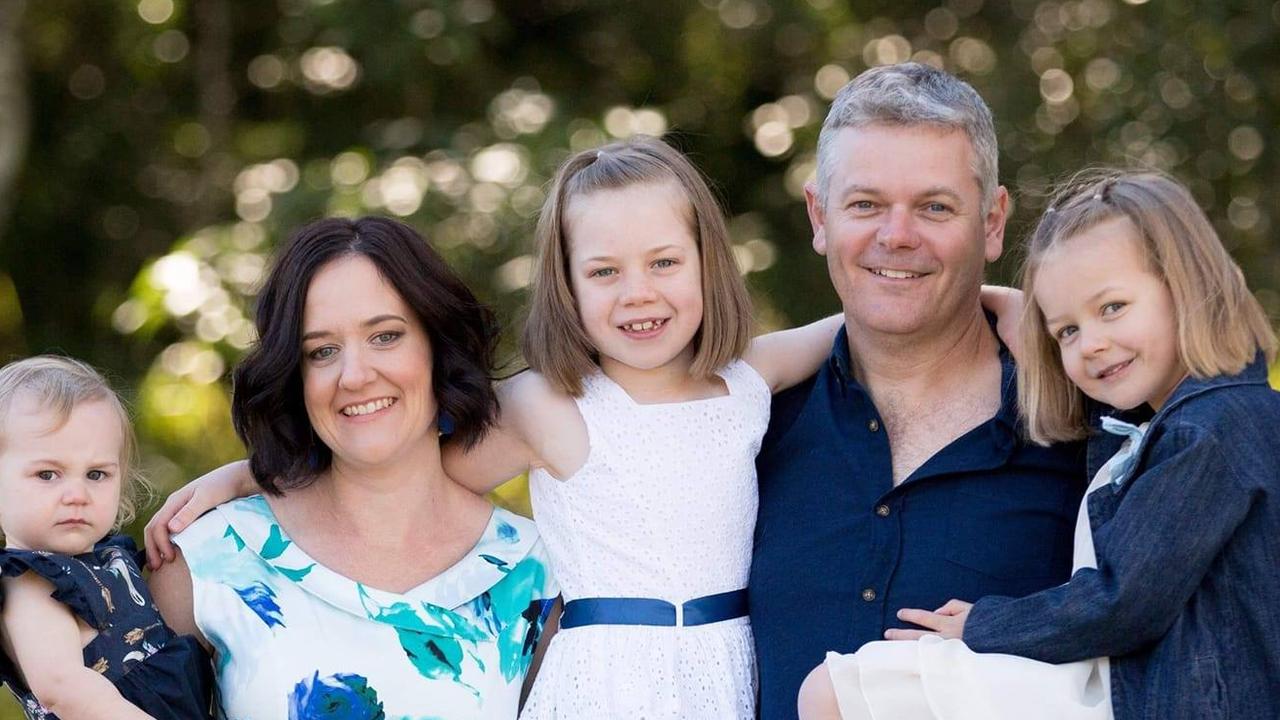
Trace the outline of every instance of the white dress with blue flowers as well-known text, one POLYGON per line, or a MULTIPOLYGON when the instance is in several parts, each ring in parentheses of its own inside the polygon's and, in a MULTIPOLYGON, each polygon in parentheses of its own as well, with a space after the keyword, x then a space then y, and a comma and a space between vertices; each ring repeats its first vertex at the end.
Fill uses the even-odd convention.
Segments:
POLYGON ((176 537, 193 579, 195 622, 214 649, 220 709, 229 720, 340 720, 513 718, 532 653, 558 589, 547 569, 544 547, 532 521, 496 508, 478 544, 457 564, 403 595, 377 590, 342 576, 311 559, 284 534, 264 498, 258 495, 221 505, 176 537))

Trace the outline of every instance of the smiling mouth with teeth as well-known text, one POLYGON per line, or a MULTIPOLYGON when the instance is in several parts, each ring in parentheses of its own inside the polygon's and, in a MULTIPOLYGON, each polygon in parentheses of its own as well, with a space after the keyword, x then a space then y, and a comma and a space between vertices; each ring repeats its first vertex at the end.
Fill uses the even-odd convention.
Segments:
POLYGON ((1130 364, 1132 360, 1127 360, 1114 364, 1105 368, 1097 374, 1098 379, 1107 379, 1117 374, 1127 368, 1130 364))
POLYGON ((666 321, 665 319, 659 319, 655 320, 648 320, 621 325, 621 329, 628 332, 642 332, 656 329, 662 327, 666 321))
POLYGON ((894 279, 912 279, 922 277, 922 273, 914 273, 909 271, 881 268, 873 268, 869 271, 879 276, 894 279))
POLYGON ((353 417, 367 415, 382 409, 389 407, 397 401, 393 398, 383 398, 369 402, 352 405, 345 407, 340 410, 341 414, 348 417, 353 417))

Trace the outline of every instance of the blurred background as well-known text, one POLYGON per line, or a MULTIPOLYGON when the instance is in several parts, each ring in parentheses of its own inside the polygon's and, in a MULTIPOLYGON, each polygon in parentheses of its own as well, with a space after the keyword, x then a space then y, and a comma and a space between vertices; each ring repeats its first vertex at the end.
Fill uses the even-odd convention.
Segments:
MULTIPOLYGON (((0 360, 51 350, 78 356, 105 370, 134 405, 148 472, 163 491, 243 452, 228 423, 227 369, 255 339, 248 317, 270 248, 299 224, 322 215, 380 213, 402 218, 425 234, 505 321, 507 359, 527 290, 531 231, 547 181, 567 153, 635 133, 665 134, 711 177, 729 215, 738 259, 753 292, 761 330, 802 322, 838 309, 821 260, 812 251, 802 195, 827 102, 848 79, 867 67, 911 59, 943 67, 973 83, 995 112, 1001 147, 1001 179, 1014 192, 1016 211, 995 280, 1013 280, 1022 237, 1041 206, 1045 184, 1087 163, 1132 163, 1169 170, 1190 184, 1270 314, 1280 318, 1280 255, 1272 238, 1279 211, 1280 3, 1273 0, 892 0, 650 0, 639 2, 563 0, 0 0, 0 360)), ((504 502, 523 506, 519 483, 503 489, 504 502)))

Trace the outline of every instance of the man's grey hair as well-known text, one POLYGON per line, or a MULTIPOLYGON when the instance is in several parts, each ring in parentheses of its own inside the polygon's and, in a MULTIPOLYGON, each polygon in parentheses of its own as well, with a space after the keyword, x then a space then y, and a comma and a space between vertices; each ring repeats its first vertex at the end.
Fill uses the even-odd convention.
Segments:
POLYGON ((860 74, 842 88, 834 99, 819 136, 817 155, 817 193, 820 204, 825 208, 835 160, 833 147, 840 130, 871 125, 883 125, 903 127, 922 125, 965 132, 973 149, 973 171, 980 185, 983 213, 990 208, 998 185, 998 151, 993 119, 989 108, 972 86, 947 72, 922 64, 913 62, 872 68, 860 74))

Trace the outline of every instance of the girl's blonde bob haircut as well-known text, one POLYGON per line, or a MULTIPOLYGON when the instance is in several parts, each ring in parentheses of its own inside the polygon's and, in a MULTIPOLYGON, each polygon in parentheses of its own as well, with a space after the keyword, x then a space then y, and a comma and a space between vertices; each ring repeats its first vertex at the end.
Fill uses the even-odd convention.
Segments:
POLYGON ((1277 338, 1260 304, 1248 289, 1243 275, 1187 189, 1172 177, 1156 171, 1085 170, 1057 190, 1031 237, 1022 276, 1025 304, 1020 333, 1025 356, 1018 366, 1019 399, 1030 439, 1041 444, 1084 438, 1088 430, 1084 395, 1066 376, 1057 344, 1045 329, 1045 318, 1035 296, 1037 272, 1047 254, 1081 233, 1111 218, 1127 218, 1137 230, 1149 268, 1169 286, 1176 318, 1178 357, 1191 376, 1199 378, 1238 374, 1262 352, 1268 362, 1273 361, 1277 338))
POLYGON ((573 199, 599 191, 616 190, 639 185, 673 184, 688 201, 687 219, 701 257, 702 322, 693 340, 695 351, 691 372, 698 377, 708 377, 744 352, 750 339, 751 307, 745 284, 735 262, 723 212, 702 176, 683 154, 659 139, 638 135, 630 139, 574 154, 561 166, 543 206, 536 229, 538 253, 532 284, 529 314, 522 337, 522 352, 530 368, 542 374, 551 384, 572 397, 582 394, 582 378, 598 369, 598 354, 582 325, 569 274, 569 233, 566 212, 573 199))
POLYGON ((150 497, 151 487, 137 469, 137 444, 128 413, 123 403, 98 372, 84 362, 60 356, 42 355, 12 362, 0 368, 0 451, 5 445, 4 431, 14 399, 21 393, 31 393, 54 414, 56 421, 55 429, 65 424, 74 408, 86 402, 105 401, 115 412, 119 420, 123 443, 119 460, 121 484, 120 503, 116 518, 116 530, 136 518, 137 507, 150 497))

